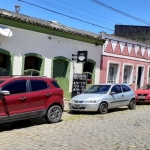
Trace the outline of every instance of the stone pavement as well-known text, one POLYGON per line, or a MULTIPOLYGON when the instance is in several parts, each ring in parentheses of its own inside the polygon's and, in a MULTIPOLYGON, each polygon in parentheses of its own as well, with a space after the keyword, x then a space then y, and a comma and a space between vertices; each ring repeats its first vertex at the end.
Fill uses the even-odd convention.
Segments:
POLYGON ((94 113, 83 113, 69 114, 68 112, 64 112, 62 117, 62 121, 58 123, 54 124, 47 124, 44 119, 37 118, 24 121, 20 121, 8 124, 0 124, 0 150, 150 150, 150 105, 140 105, 134 110, 130 110, 126 107, 119 108, 110 110, 108 114, 101 115, 94 113))

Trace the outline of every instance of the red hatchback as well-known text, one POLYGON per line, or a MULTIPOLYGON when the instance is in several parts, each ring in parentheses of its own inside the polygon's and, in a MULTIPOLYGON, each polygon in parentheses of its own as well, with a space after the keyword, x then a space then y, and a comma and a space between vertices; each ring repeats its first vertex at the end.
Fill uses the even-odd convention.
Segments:
POLYGON ((64 107, 63 95, 63 91, 59 86, 55 80, 47 77, 22 76, 14 76, 10 77, 0 77, 0 123, 9 122, 19 120, 42 116, 46 118, 46 120, 50 123, 55 123, 60 121, 64 107))
POLYGON ((150 84, 146 84, 139 89, 135 91, 136 99, 137 104, 139 102, 150 102, 150 84))

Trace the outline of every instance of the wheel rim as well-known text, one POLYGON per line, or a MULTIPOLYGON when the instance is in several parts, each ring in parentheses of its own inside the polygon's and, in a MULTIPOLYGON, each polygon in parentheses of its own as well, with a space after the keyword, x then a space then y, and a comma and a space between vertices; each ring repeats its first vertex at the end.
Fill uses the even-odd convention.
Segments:
POLYGON ((61 116, 61 112, 60 108, 56 107, 55 107, 51 109, 50 114, 51 119, 55 121, 59 120, 61 116))
POLYGON ((107 112, 107 104, 103 103, 101 106, 101 110, 103 113, 107 112))
POLYGON ((136 103, 135 100, 131 100, 130 104, 131 108, 135 108, 136 103))

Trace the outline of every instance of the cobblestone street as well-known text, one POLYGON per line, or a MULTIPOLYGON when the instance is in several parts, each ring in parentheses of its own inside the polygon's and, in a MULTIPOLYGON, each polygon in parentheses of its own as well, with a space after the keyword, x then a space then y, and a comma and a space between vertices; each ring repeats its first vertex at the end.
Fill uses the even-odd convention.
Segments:
POLYGON ((0 150, 150 150, 150 116, 149 118, 150 110, 150 105, 138 105, 136 110, 130 110, 126 107, 110 110, 108 114, 104 115, 101 115, 93 113, 90 114, 86 113, 78 114, 80 113, 70 114, 64 111, 63 117, 61 122, 56 124, 48 124, 43 120, 36 119, 32 120, 25 121, 21 121, 10 124, 0 124, 0 150))

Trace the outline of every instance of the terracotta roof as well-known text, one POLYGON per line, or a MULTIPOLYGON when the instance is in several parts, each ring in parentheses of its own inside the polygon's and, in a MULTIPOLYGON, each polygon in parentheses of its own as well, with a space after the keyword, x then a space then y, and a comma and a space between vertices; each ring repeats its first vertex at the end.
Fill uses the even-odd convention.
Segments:
POLYGON ((16 20, 18 21, 27 23, 32 24, 37 26, 41 26, 47 28, 55 29, 60 31, 70 33, 76 35, 78 35, 90 38, 99 39, 100 39, 99 34, 96 34, 88 31, 80 30, 73 28, 65 26, 55 21, 51 21, 43 20, 38 18, 34 18, 26 15, 20 14, 13 12, 2 9, 0 9, 0 17, 8 18, 11 19, 16 20))

